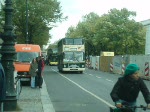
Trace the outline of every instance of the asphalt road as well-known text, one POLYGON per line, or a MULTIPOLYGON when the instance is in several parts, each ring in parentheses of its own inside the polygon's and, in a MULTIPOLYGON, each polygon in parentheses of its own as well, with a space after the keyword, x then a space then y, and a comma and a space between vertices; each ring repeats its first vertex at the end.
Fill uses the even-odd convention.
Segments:
MULTIPOLYGON (((113 86, 117 80, 120 75, 116 74, 112 74, 99 71, 92 70, 87 68, 83 74, 77 73, 59 73, 57 67, 58 66, 46 66, 44 72, 44 79, 47 86, 47 89, 51 100, 53 105, 56 112, 109 112, 109 108, 110 106, 114 106, 114 104, 111 98, 110 97, 110 90, 111 92, 113 86)), ((146 105, 142 96, 140 92, 137 104, 141 104, 146 105)), ((145 81, 146 85, 147 83, 149 90, 150 88, 150 81, 145 81)))

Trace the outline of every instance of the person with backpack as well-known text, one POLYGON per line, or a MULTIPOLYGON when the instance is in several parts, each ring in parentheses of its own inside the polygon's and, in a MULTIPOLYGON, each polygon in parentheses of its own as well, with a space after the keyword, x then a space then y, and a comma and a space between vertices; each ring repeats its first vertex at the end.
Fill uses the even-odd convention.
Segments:
POLYGON ((136 64, 128 64, 125 70, 124 76, 123 77, 119 77, 118 81, 115 84, 110 94, 111 97, 113 101, 114 101, 117 108, 121 108, 123 105, 130 106, 136 106, 136 101, 140 91, 141 91, 144 97, 146 104, 147 102, 147 107, 150 108, 150 93, 146 85, 143 80, 139 77, 139 66, 136 64))

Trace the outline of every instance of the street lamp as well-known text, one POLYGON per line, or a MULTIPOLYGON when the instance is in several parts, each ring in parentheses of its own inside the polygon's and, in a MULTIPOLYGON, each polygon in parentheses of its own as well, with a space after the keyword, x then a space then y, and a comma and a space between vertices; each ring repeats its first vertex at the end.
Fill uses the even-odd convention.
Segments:
POLYGON ((3 41, 1 49, 1 55, 2 53, 1 62, 2 64, 5 72, 6 78, 6 100, 4 102, 4 110, 8 111, 12 110, 11 111, 16 109, 17 102, 16 93, 14 86, 14 67, 13 62, 15 58, 16 53, 15 50, 14 46, 15 44, 15 36, 13 32, 12 17, 13 8, 12 7, 12 1, 10 0, 5 0, 5 9, 4 7, 5 15, 5 19, 4 32, 2 38, 3 41))

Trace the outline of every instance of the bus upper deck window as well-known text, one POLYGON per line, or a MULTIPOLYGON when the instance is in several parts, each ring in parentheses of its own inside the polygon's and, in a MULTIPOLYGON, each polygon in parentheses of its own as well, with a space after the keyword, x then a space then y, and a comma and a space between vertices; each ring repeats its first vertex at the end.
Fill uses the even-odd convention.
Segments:
POLYGON ((71 39, 66 39, 65 42, 66 40, 66 45, 73 45, 73 40, 71 39))
POLYGON ((82 39, 74 39, 74 44, 77 45, 83 45, 83 43, 82 39))

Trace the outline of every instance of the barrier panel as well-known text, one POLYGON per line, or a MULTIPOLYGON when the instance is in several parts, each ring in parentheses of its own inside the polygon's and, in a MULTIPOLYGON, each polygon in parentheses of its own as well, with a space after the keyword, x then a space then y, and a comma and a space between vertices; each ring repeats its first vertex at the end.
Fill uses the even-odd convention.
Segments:
POLYGON ((149 65, 150 61, 150 55, 118 55, 116 56, 90 56, 89 68, 99 70, 105 72, 112 72, 116 74, 120 74, 120 75, 124 74, 125 70, 125 68, 128 64, 133 63, 137 64, 140 68, 139 73, 140 73, 140 77, 144 77, 145 79, 149 79, 150 81, 150 69, 149 65))
POLYGON ((110 63, 112 63, 112 61, 114 57, 115 56, 101 56, 100 58, 100 62, 99 67, 100 65, 100 70, 106 72, 110 72, 110 63))

